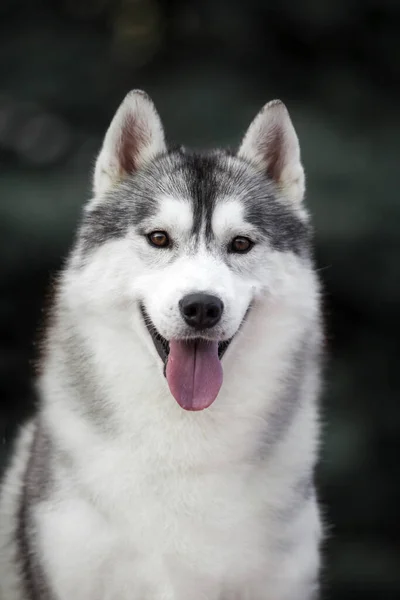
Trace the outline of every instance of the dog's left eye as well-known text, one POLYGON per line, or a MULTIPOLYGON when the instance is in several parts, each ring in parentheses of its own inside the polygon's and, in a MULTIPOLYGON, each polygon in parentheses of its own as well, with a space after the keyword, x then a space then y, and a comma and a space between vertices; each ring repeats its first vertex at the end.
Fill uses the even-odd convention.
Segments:
POLYGON ((147 235, 147 238, 150 244, 158 248, 166 248, 170 246, 170 239, 168 235, 165 231, 154 231, 147 235))
POLYGON ((247 252, 252 248, 254 244, 249 238, 241 236, 236 236, 231 242, 228 249, 230 253, 242 253, 242 254, 247 252))

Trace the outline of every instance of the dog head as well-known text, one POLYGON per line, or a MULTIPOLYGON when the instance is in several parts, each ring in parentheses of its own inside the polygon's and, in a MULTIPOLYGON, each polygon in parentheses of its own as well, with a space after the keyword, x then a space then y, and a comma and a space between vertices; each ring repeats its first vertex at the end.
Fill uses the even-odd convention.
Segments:
POLYGON ((180 150, 168 150, 161 121, 151 100, 141 91, 128 94, 111 123, 96 163, 94 177, 94 197, 86 206, 72 265, 86 283, 80 289, 85 306, 104 319, 117 318, 129 327, 137 326, 137 317, 164 365, 171 391, 182 407, 194 410, 207 407, 217 395, 222 381, 221 358, 228 345, 237 333, 253 303, 266 294, 294 293, 295 279, 283 293, 285 276, 279 256, 290 254, 307 261, 309 236, 308 219, 302 204, 304 192, 304 176, 297 137, 286 108, 279 100, 268 103, 252 122, 236 155, 218 151, 201 155, 180 150))

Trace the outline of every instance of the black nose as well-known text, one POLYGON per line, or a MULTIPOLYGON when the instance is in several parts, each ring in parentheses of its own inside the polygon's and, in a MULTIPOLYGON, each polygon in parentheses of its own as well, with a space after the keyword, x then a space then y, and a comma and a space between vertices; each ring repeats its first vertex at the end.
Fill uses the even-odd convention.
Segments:
POLYGON ((181 313, 186 323, 190 326, 197 330, 212 328, 214 326, 220 321, 223 311, 223 304, 221 300, 214 296, 202 293, 196 293, 185 296, 179 303, 181 313))

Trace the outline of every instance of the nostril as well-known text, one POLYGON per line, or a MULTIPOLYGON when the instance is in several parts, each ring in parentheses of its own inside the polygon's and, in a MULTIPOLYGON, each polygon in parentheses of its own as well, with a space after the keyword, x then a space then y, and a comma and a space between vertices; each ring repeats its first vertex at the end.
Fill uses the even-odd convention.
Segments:
POLYGON ((190 317, 195 317, 198 312, 198 307, 196 304, 192 304, 184 307, 184 312, 185 316, 190 317))
POLYGON ((206 312, 207 317, 213 318, 217 318, 219 316, 220 310, 218 306, 217 305, 213 305, 208 308, 206 312))

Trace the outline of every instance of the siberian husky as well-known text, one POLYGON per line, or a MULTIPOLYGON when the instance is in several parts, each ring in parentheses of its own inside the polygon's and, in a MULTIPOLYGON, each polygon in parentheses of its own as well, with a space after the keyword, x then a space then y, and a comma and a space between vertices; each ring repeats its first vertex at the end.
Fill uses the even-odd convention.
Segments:
POLYGON ((303 201, 305 182, 297 136, 284 103, 270 101, 253 120, 237 152, 214 151, 203 154, 167 147, 161 122, 152 101, 142 91, 129 92, 108 128, 94 171, 93 197, 85 207, 74 247, 58 280, 44 344, 38 385, 40 404, 37 416, 22 428, 3 482, 0 504, 0 599, 12 600, 310 600, 318 595, 321 525, 313 478, 319 440, 318 403, 321 339, 319 286, 310 249, 311 227, 303 201))

